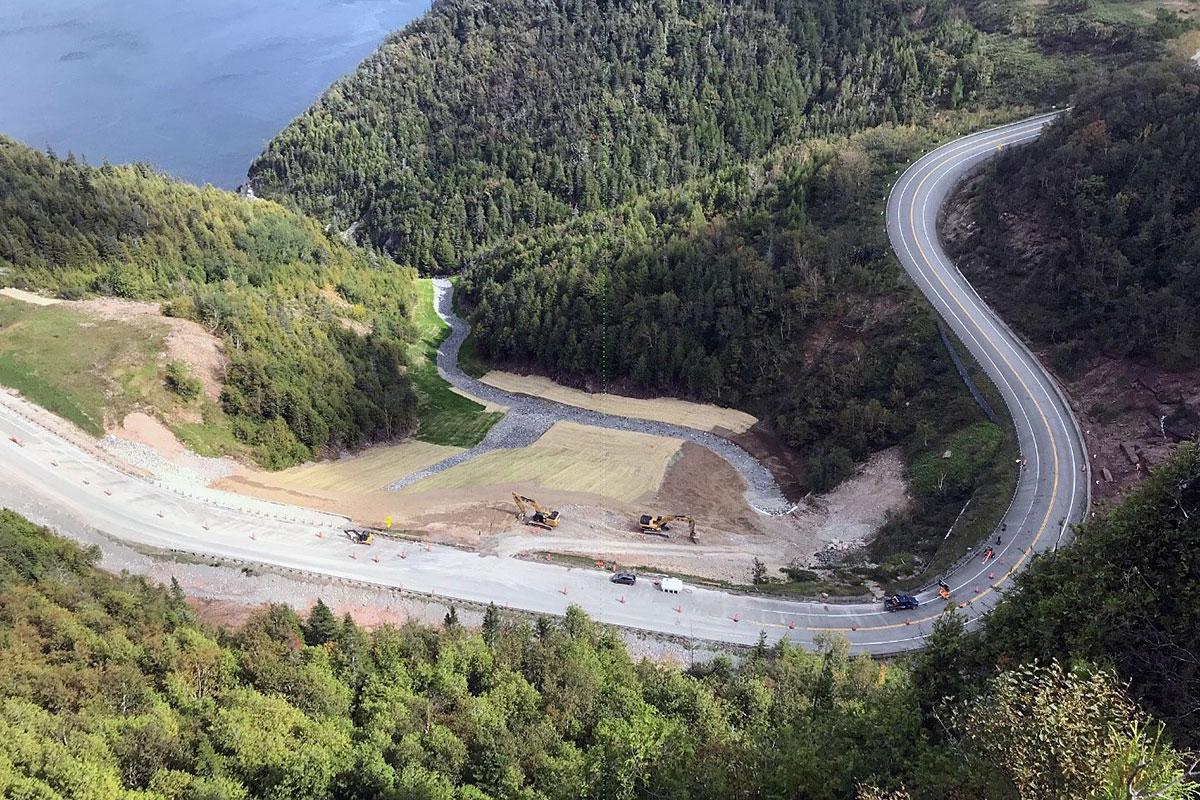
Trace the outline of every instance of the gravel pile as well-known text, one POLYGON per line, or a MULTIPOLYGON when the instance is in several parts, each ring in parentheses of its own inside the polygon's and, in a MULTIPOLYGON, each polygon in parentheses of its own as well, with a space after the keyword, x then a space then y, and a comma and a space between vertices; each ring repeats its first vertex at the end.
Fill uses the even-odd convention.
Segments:
POLYGON ((182 487, 202 488, 219 479, 227 476, 235 470, 235 465, 228 459, 203 457, 190 452, 184 452, 171 459, 165 458, 149 446, 108 434, 98 442, 102 449, 124 463, 147 472, 169 484, 182 487))
POLYGON ((485 384, 465 374, 458 365, 459 349, 469 333, 469 325, 453 312, 452 287, 447 279, 434 279, 435 307, 439 316, 451 326, 451 332, 438 350, 437 365, 439 374, 452 385, 478 398, 510 408, 509 413, 491 429, 485 439, 472 448, 393 483, 387 488, 396 490, 492 450, 523 447, 533 443, 555 422, 564 421, 604 428, 650 434, 687 440, 705 447, 730 463, 747 482, 746 497, 751 506, 762 513, 775 515, 788 513, 796 507, 784 497, 772 475, 760 462, 739 446, 728 440, 711 433, 662 422, 610 415, 566 405, 532 396, 507 392, 485 384))

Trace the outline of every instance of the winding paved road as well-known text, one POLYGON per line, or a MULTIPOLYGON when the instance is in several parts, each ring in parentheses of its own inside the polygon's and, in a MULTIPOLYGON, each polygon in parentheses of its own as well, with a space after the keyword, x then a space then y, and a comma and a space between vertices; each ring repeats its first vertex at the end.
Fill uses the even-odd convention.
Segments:
MULTIPOLYGON (((823 632, 843 633, 857 652, 890 653, 919 647, 943 607, 929 590, 920 594, 921 608, 889 615, 876 605, 828 605, 689 588, 680 595, 665 595, 643 580, 634 587, 616 587, 600 571, 478 555, 446 547, 425 547, 388 539, 364 549, 333 533, 345 523, 341 518, 209 491, 186 496, 158 483, 132 477, 32 422, 33 411, 24 402, 0 393, 0 485, 23 492, 18 510, 36 520, 39 508, 54 507, 56 519, 72 519, 64 532, 83 527, 135 546, 241 560, 459 600, 495 603, 534 612, 558 614, 576 602, 597 620, 634 629, 735 644, 752 644, 763 630, 771 641, 785 636, 804 645, 823 632)), ((968 169, 1003 148, 1031 140, 1052 117, 1047 115, 962 138, 929 153, 901 176, 888 202, 887 225, 899 258, 917 285, 995 381, 1014 417, 1026 465, 1005 521, 1008 530, 994 560, 984 565, 975 556, 946 576, 972 625, 993 606, 1011 577, 1036 553, 1052 548, 1088 508, 1088 468, 1079 433, 1066 403, 1038 362, 975 293, 945 256, 936 238, 936 216, 950 189, 968 169)))

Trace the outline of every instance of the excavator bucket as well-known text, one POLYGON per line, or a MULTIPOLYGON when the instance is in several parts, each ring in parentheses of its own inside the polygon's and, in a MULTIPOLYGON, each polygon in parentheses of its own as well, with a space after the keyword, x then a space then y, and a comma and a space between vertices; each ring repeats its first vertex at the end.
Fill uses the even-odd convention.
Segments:
POLYGON ((558 526, 560 519, 560 513, 556 510, 546 511, 534 499, 513 493, 512 497, 517 508, 517 518, 529 524, 548 529, 552 529, 558 526))

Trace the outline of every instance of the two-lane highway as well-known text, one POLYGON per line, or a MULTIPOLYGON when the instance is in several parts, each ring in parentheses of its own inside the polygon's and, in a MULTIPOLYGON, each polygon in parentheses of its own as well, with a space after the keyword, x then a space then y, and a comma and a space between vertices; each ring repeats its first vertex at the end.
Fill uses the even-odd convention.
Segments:
MULTIPOLYGON (((451 548, 384 539, 365 549, 336 534, 345 520, 297 508, 268 505, 214 491, 184 495, 167 486, 130 475, 52 433, 37 422, 39 412, 21 400, 0 393, 0 486, 21 488, 19 511, 38 521, 38 509, 53 506, 56 519, 72 519, 62 532, 89 529, 135 546, 239 560, 459 601, 488 602, 536 613, 560 614, 574 602, 600 621, 638 630, 732 644, 753 644, 763 630, 771 641, 784 637, 805 645, 824 632, 841 633, 861 652, 888 653, 920 647, 944 606, 931 591, 922 592, 920 609, 890 614, 875 604, 844 605, 803 602, 690 588, 679 595, 664 594, 644 580, 633 587, 614 586, 601 571, 479 555, 451 548)), ((945 577, 970 621, 975 622, 998 601, 1000 591, 1034 553, 1053 547, 1071 524, 1086 513, 1088 476, 1085 451, 1070 411, 1045 369, 982 301, 945 256, 936 237, 937 215, 949 191, 965 172, 1000 149, 1030 141, 1052 117, 1044 116, 959 139, 925 156, 901 176, 889 200, 886 224, 904 268, 993 379, 1013 414, 1025 464, 1005 522, 1007 530, 993 560, 985 564, 974 558, 945 577)))
MULTIPOLYGON (((938 148, 917 161, 900 177, 889 198, 886 217, 890 241, 904 268, 941 317, 950 326, 998 388, 1012 415, 1024 464, 1010 509, 1003 520, 1007 533, 998 549, 998 563, 987 574, 1001 573, 994 581, 1000 586, 1035 553, 1055 548, 1068 533, 1071 525, 1084 517, 1090 503, 1090 473, 1085 443, 1066 398, 1045 368, 1000 317, 985 303, 947 256, 936 233, 939 215, 953 189, 978 165, 1006 149, 1033 141, 1060 112, 1052 112, 964 137, 938 148)), ((958 570, 950 581, 953 588, 978 582, 978 574, 958 570)), ((978 600, 989 609, 992 604, 983 590, 978 600)))

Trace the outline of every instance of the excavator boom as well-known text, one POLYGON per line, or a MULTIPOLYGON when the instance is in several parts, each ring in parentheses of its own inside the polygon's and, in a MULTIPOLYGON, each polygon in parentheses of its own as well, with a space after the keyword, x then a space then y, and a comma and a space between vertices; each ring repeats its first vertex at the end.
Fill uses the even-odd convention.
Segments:
POLYGON ((556 510, 546 511, 533 499, 514 493, 512 497, 517 508, 517 517, 528 524, 549 529, 556 528, 560 521, 560 513, 556 510), (529 508, 533 508, 530 514, 529 508))
POLYGON ((665 536, 670 524, 675 521, 686 521, 689 526, 689 538, 694 543, 698 543, 694 518, 689 515, 654 515, 642 514, 638 522, 641 532, 654 535, 665 536))

